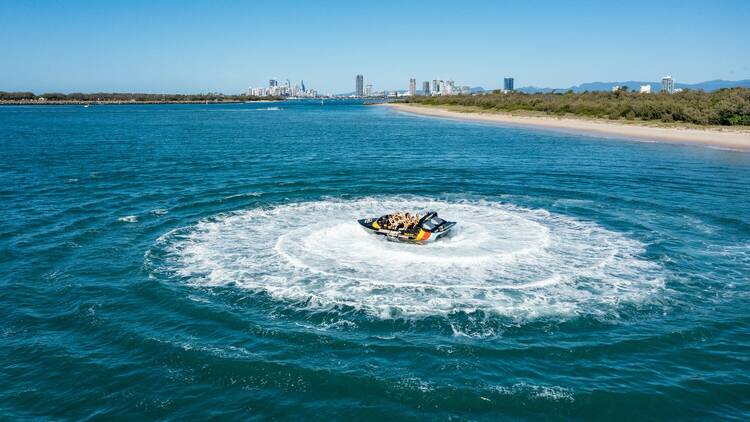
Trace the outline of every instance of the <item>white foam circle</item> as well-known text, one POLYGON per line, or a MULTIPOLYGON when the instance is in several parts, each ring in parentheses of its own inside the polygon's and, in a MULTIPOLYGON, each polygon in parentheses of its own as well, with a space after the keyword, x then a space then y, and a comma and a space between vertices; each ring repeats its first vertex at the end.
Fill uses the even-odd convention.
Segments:
POLYGON ((595 314, 612 311, 619 303, 641 301, 663 286, 662 270, 658 265, 640 257, 645 247, 639 242, 590 222, 547 212, 482 201, 459 202, 397 197, 353 200, 328 200, 254 209, 217 216, 163 236, 160 242, 168 257, 163 264, 172 272, 188 278, 195 284, 214 286, 234 285, 243 288, 265 291, 279 300, 304 301, 308 306, 325 307, 346 305, 365 310, 380 317, 440 315, 477 310, 519 318, 560 314, 595 314), (459 222, 451 235, 432 244, 420 245, 391 242, 365 232, 357 223, 358 218, 377 216, 398 210, 421 212, 434 209, 445 219, 459 222))

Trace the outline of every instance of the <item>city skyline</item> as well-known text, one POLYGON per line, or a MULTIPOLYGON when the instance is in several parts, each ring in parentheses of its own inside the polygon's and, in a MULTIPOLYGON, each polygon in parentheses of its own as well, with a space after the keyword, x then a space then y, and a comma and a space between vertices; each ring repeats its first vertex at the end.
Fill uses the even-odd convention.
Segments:
POLYGON ((433 2, 430 6, 384 2, 366 7, 337 1, 324 8, 302 2, 236 3, 217 6, 210 2, 180 3, 168 0, 154 4, 142 0, 123 4, 74 1, 62 3, 42 0, 34 3, 0 0, 0 29, 6 66, 0 67, 0 90, 46 92, 209 92, 240 93, 250 86, 262 86, 271 76, 283 74, 293 81, 305 80, 324 93, 351 92, 351 75, 365 73, 368 83, 385 90, 408 89, 403 77, 425 81, 437 74, 475 86, 502 89, 502 76, 517 75, 515 86, 564 87, 588 81, 650 80, 670 73, 686 84, 715 79, 735 80, 750 79, 750 55, 744 53, 750 34, 750 6, 745 1, 729 0, 720 3, 663 1, 658 9, 644 1, 634 1, 625 9, 614 3, 587 2, 571 5, 545 1, 529 4, 497 4, 487 1, 463 2, 459 8, 449 2, 433 2), (421 16, 405 26, 403 18, 421 16), (284 9, 283 18, 268 19, 284 9), (457 16, 442 12, 455 7, 457 16))

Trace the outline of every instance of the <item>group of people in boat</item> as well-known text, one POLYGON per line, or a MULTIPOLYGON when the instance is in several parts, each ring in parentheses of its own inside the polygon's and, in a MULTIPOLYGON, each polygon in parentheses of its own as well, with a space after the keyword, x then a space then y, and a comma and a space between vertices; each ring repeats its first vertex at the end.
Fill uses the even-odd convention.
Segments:
POLYGON ((417 226, 420 220, 420 215, 399 212, 397 213, 388 215, 381 217, 380 226, 389 230, 413 231, 417 226))

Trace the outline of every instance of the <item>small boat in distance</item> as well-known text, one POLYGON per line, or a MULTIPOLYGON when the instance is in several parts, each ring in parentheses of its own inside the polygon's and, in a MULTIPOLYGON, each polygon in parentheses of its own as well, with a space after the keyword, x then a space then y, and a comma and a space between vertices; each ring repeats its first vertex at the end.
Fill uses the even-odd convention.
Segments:
POLYGON ((396 214, 389 214, 376 218, 358 219, 359 224, 368 232, 372 234, 384 236, 389 240, 410 243, 414 243, 421 244, 434 241, 446 235, 457 223, 444 220, 438 217, 437 212, 429 212, 413 224, 399 224, 395 226, 392 224, 393 218, 396 214))

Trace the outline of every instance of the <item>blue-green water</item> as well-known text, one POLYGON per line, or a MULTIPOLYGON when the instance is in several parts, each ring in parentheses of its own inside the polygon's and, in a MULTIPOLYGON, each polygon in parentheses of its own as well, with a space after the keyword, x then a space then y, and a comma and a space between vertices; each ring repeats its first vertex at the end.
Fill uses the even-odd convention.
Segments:
POLYGON ((748 420, 750 409, 750 153, 627 141, 415 117, 345 102, 321 104, 300 102, 279 104, 57 107, 0 107, 0 220, 0 419, 278 418, 333 419, 572 419, 731 418, 748 420), (424 247, 386 242, 360 231, 354 219, 397 210, 434 210, 459 224, 451 237, 424 247))

